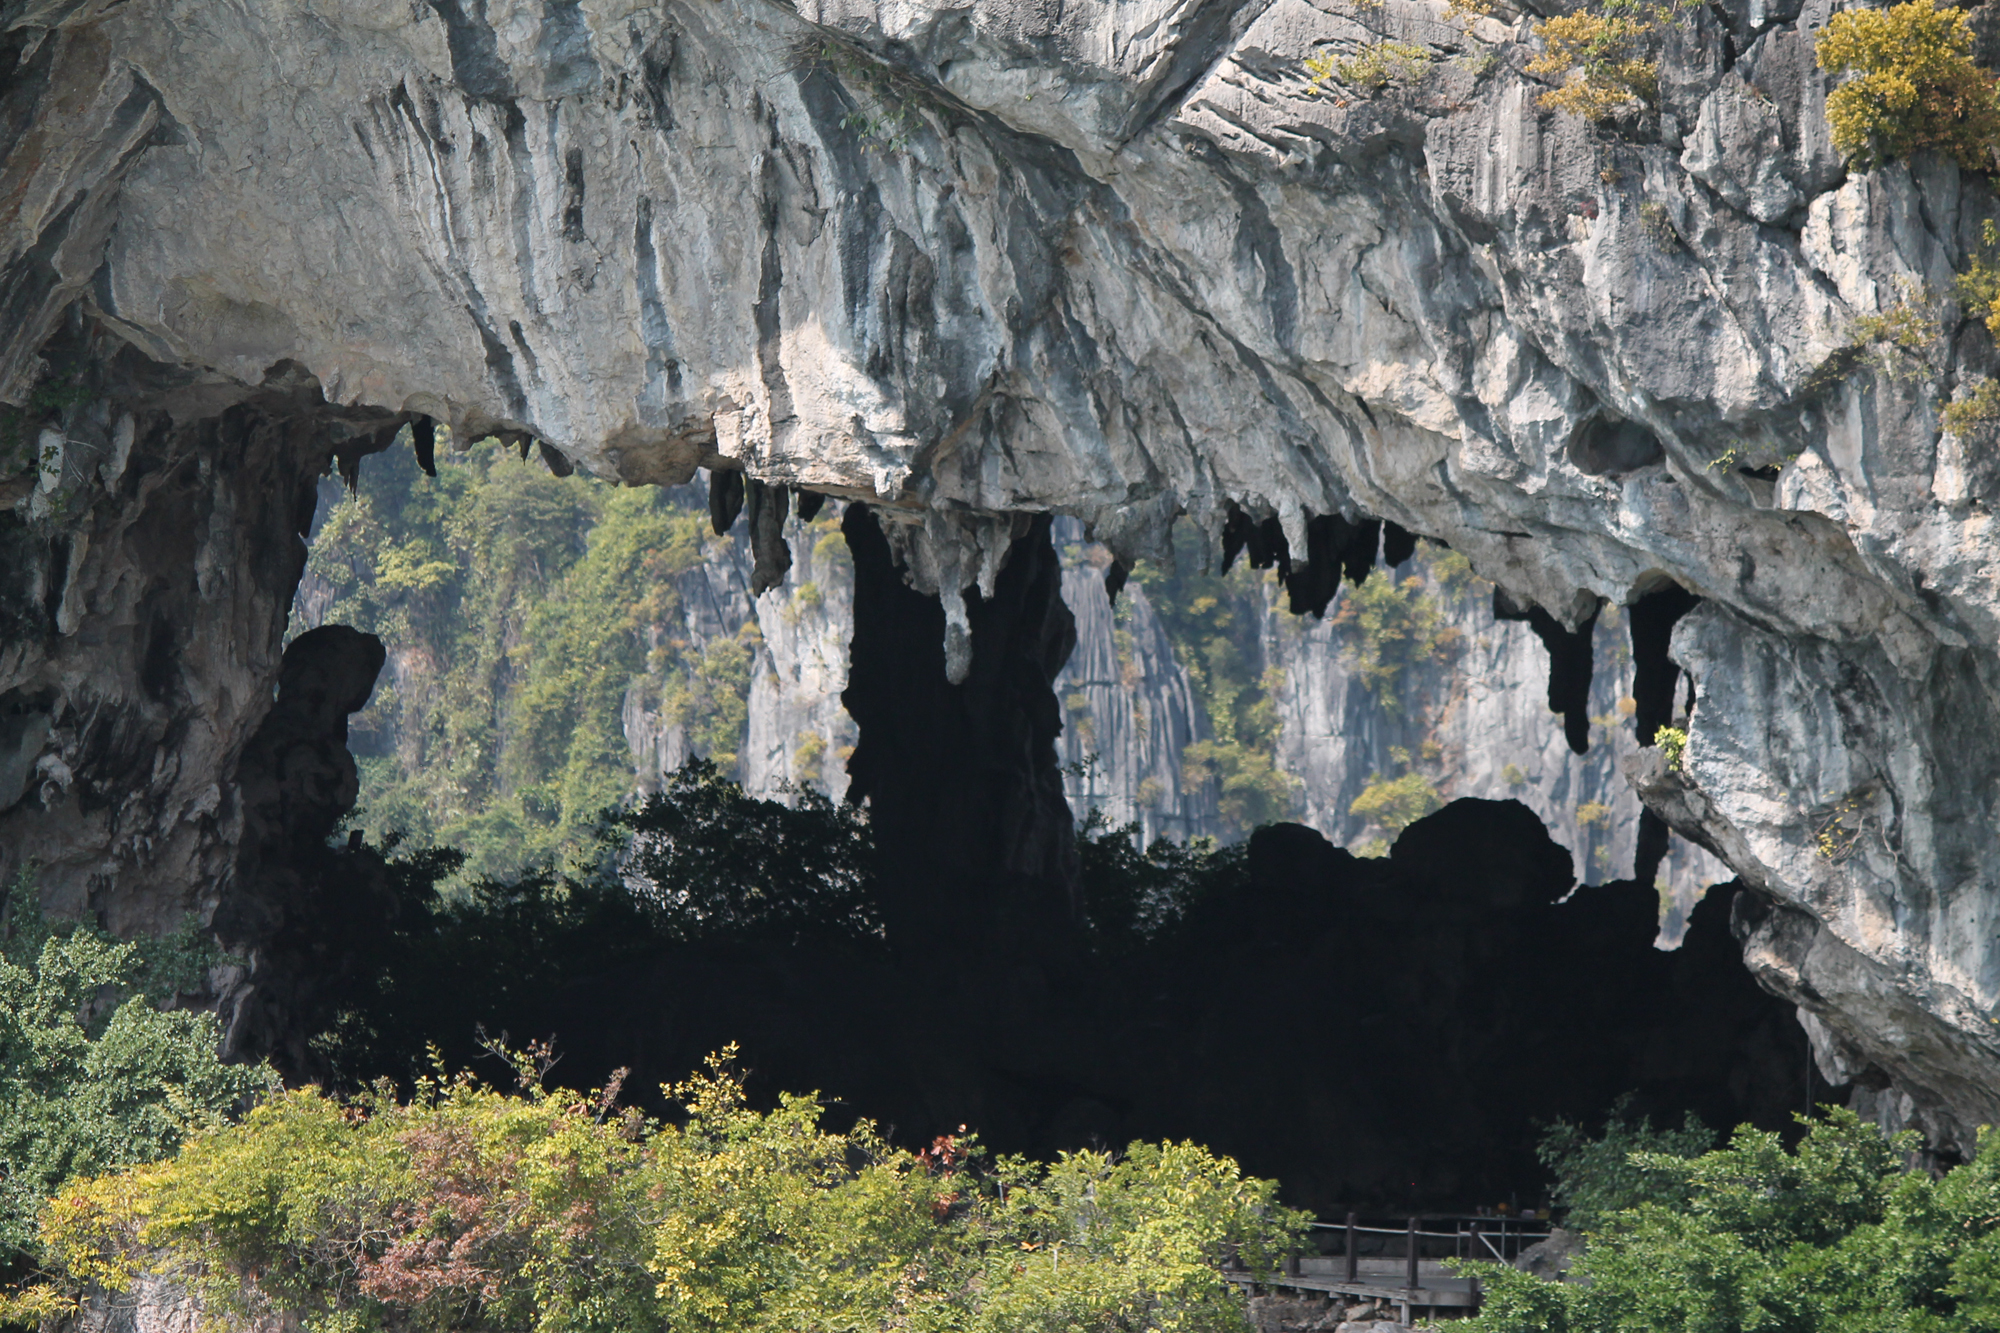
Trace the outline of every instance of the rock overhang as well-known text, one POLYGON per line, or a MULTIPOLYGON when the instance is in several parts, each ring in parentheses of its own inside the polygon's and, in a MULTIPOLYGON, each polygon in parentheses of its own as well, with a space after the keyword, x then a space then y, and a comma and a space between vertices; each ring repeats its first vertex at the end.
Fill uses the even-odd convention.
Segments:
POLYGON ((18 74, 5 104, 20 132, 0 165, 0 254, 14 326, 0 333, 0 397, 25 398, 47 339, 78 309, 159 363, 198 368, 209 396, 175 390, 193 414, 294 365, 353 419, 436 417, 464 440, 494 429, 542 439, 575 464, 638 484, 679 482, 700 465, 876 503, 917 584, 953 600, 991 581, 1024 512, 1075 514, 1125 562, 1168 555, 1167 526, 1192 521, 1218 542, 1232 510, 1275 519, 1298 552, 1316 515, 1378 516, 1461 549, 1477 570, 1570 627, 1672 580, 1705 600, 1673 640, 1701 687, 1686 768, 1707 803, 1657 798, 1747 878, 1799 906, 1929 1015, 1957 1073, 1902 1072, 1965 1118, 1986 1113, 1951 1086, 2000 1086, 1985 1012, 2000 1004, 2000 949, 1965 922, 2000 867, 1962 828, 1990 814, 1983 754, 2000 751, 1991 464, 1936 420, 1991 354, 1971 329, 1927 381, 1854 363, 1846 330, 1920 286, 1946 288, 1995 206, 1987 185, 1931 158, 1850 176, 1827 143, 1809 21, 1699 11, 1672 43, 1658 116, 1613 135, 1536 105, 1524 13, 1454 21, 1438 2, 1086 5, 586 1, 572 6, 299 0, 240 11, 166 1, 144 8, 29 3, 5 14, 18 74), (1389 38, 1435 57, 1421 86, 1359 95, 1324 85, 1307 62, 1389 38), (1828 813, 1865 788, 1882 804, 1861 856, 1820 854, 1828 813), (1924 702, 1935 686, 1956 701, 1947 718, 1924 702))

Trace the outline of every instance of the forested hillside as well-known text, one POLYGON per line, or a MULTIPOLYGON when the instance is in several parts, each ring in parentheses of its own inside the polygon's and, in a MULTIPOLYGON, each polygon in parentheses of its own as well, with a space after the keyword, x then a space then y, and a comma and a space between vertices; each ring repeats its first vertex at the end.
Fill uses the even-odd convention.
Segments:
POLYGON ((625 798, 639 785, 624 721, 629 702, 662 717, 685 734, 688 747, 735 775, 746 729, 757 624, 747 617, 720 634, 689 633, 690 600, 701 600, 703 567, 728 556, 734 539, 712 535, 699 491, 625 488, 579 475, 563 478, 486 440, 461 455, 440 451, 436 478, 425 477, 405 447, 370 457, 352 494, 323 486, 321 519, 295 615, 296 628, 342 622, 383 637, 389 664, 368 708, 354 719, 351 744, 361 768, 360 823, 465 850, 470 874, 505 874, 575 842, 602 808, 625 798))

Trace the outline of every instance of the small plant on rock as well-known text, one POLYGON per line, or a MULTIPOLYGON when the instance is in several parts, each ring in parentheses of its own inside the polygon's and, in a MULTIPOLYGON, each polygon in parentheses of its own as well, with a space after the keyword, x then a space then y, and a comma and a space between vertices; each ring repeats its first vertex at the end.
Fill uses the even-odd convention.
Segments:
POLYGON ((1973 433, 2000 419, 2000 382, 1990 378, 1980 380, 1967 396, 1945 406, 1941 414, 1942 423, 1946 430, 1956 435, 1963 436, 1973 433))
POLYGON ((1981 246, 1972 258, 1966 270, 1957 277, 1956 294, 1960 304, 1970 312, 1982 318, 1988 330, 1996 337, 2000 337, 2000 226, 1988 219, 1983 225, 1981 246))
POLYGON ((1857 167, 1866 168, 1928 148, 1944 153, 1969 170, 1991 170, 2000 136, 2000 101, 1996 101, 1996 77, 1972 60, 1973 33, 1962 10, 1936 7, 1931 0, 1911 0, 1882 10, 1857 9, 1834 15, 1817 41, 1817 59, 1822 70, 1855 76, 1828 95, 1826 112, 1835 146, 1857 167))
POLYGON ((1310 89, 1316 95, 1332 82, 1338 82, 1365 93, 1376 93, 1393 84, 1410 85, 1421 79, 1429 66, 1432 56, 1424 47, 1404 42, 1385 40, 1366 44, 1358 49, 1353 57, 1345 59, 1325 54, 1306 60, 1310 89))
POLYGON ((1688 732, 1683 729, 1662 726, 1656 731, 1654 743, 1660 750, 1669 770, 1678 771, 1682 768, 1686 748, 1689 738, 1688 732))
POLYGON ((1906 278, 1899 300, 1877 313, 1858 317, 1847 328, 1840 347, 1809 381, 1808 388, 1821 387, 1867 363, 1885 378, 1916 381, 1926 379, 1933 373, 1932 354, 1943 332, 1936 312, 1939 302, 1933 291, 1906 278))
POLYGON ((1598 11, 1585 10, 1544 20, 1533 29, 1545 48, 1525 68, 1530 75, 1555 80, 1558 86, 1540 97, 1541 106, 1600 121, 1631 105, 1654 106, 1658 96, 1658 64, 1649 51, 1660 34, 1675 21, 1684 5, 1677 0, 1655 3, 1644 0, 1606 0, 1598 11))
POLYGON ((1684 249, 1684 244, 1668 210, 1665 205, 1656 201, 1649 201, 1642 204, 1639 210, 1642 228, 1660 250, 1666 253, 1677 253, 1684 249))

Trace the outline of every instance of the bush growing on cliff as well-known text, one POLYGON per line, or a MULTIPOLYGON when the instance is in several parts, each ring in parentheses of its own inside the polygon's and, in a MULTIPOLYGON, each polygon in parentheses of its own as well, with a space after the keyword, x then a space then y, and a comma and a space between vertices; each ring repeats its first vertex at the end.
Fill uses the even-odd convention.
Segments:
POLYGON ((1626 1208, 1599 1207, 1589 1215, 1589 1244, 1564 1283, 1548 1282, 1500 1265, 1468 1265, 1486 1283, 1487 1303, 1465 1333, 1634 1333, 1638 1330, 1698 1330, 1709 1333, 1992 1333, 2000 1328, 2000 1135, 1984 1131, 1976 1159, 1938 1180, 1904 1167, 1915 1135, 1886 1136, 1842 1107, 1812 1121, 1795 1151, 1786 1151, 1775 1134, 1739 1127, 1726 1146, 1703 1154, 1680 1149, 1633 1152, 1626 1208))
POLYGON ((1658 63, 1649 53, 1661 34, 1687 6, 1684 0, 1605 0, 1598 10, 1583 9, 1537 22, 1534 31, 1545 49, 1525 66, 1529 74, 1554 80, 1558 86, 1538 98, 1542 106, 1598 121, 1633 103, 1650 106, 1658 99, 1658 63))
POLYGON ((1343 655, 1391 716, 1402 715, 1411 701, 1404 698, 1403 687, 1410 669, 1447 661, 1463 636, 1457 627, 1449 624, 1439 599, 1429 593, 1426 578, 1414 574, 1399 580, 1381 575, 1361 585, 1348 585, 1332 620, 1346 632, 1343 655))
POLYGON ((503 1094, 462 1077, 429 1079, 408 1102, 380 1090, 347 1105, 310 1090, 275 1096, 238 1125, 195 1138, 175 1160, 70 1187, 51 1206, 43 1237, 73 1295, 87 1282, 120 1291, 149 1271, 192 1286, 213 1314, 298 1311, 312 1329, 484 1329, 560 1333, 661 1328, 755 1333, 800 1330, 1234 1330, 1243 1327, 1242 1303, 1217 1268, 1229 1247, 1266 1270, 1301 1232, 1304 1219, 1275 1205, 1275 1187, 1190 1144, 1133 1144, 1123 1155, 1071 1152, 1044 1168, 1018 1159, 988 1160, 971 1137, 945 1137, 921 1154, 893 1148, 867 1123, 845 1134, 828 1132, 814 1098, 786 1096, 767 1114, 746 1106, 741 1082, 719 1056, 705 1073, 667 1091, 686 1113, 681 1124, 661 1124, 615 1107, 616 1085, 594 1094, 547 1092, 526 1060, 520 1094, 503 1094))
POLYGON ((187 981, 177 964, 185 961, 185 940, 150 947, 116 942, 85 926, 59 927, 42 918, 29 880, 23 875, 9 892, 4 937, 0 939, 0 1277, 16 1275, 36 1254, 35 1227, 44 1198, 71 1177, 154 1160, 172 1151, 189 1131, 209 1124, 266 1084, 261 1067, 223 1065, 217 1055, 219 1033, 213 1015, 158 1011, 144 990, 167 999, 187 981))
MULTIPOLYGON (((1376 773, 1350 805, 1349 814, 1368 820, 1371 827, 1380 828, 1391 840, 1411 824, 1442 807, 1443 799, 1436 787, 1423 773, 1413 770, 1391 780, 1376 773)), ((1362 845, 1387 853, 1387 839, 1362 845)))
POLYGON ((1832 16, 1817 41, 1817 59, 1822 70, 1854 76, 1828 95, 1826 111, 1835 147, 1863 169, 1928 148, 1944 153, 1969 170, 1992 170, 1994 148, 2000 144, 2000 114, 1995 77, 1972 60, 1973 34, 1963 10, 1937 7, 1931 0, 1912 0, 1886 9, 1853 9, 1832 16))

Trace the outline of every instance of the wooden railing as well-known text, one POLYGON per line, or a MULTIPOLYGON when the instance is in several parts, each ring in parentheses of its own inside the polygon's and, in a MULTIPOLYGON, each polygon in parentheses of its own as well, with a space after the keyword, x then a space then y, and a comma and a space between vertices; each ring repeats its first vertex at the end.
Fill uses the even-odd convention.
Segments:
MULTIPOLYGON (((1452 1257, 1462 1259, 1488 1259, 1511 1264, 1528 1245, 1548 1239, 1551 1229, 1546 1221, 1515 1216, 1443 1215, 1409 1216, 1402 1227, 1362 1226, 1359 1214, 1350 1211, 1343 1223, 1314 1222, 1313 1229, 1338 1231, 1343 1234, 1347 1282, 1356 1282, 1360 1235, 1404 1236, 1408 1288, 1419 1287, 1418 1268, 1425 1240, 1444 1240, 1453 1242, 1452 1257), (1450 1223, 1452 1230, 1426 1229, 1426 1224, 1450 1223)), ((1290 1272, 1297 1273, 1296 1258, 1289 1265, 1290 1272)))

